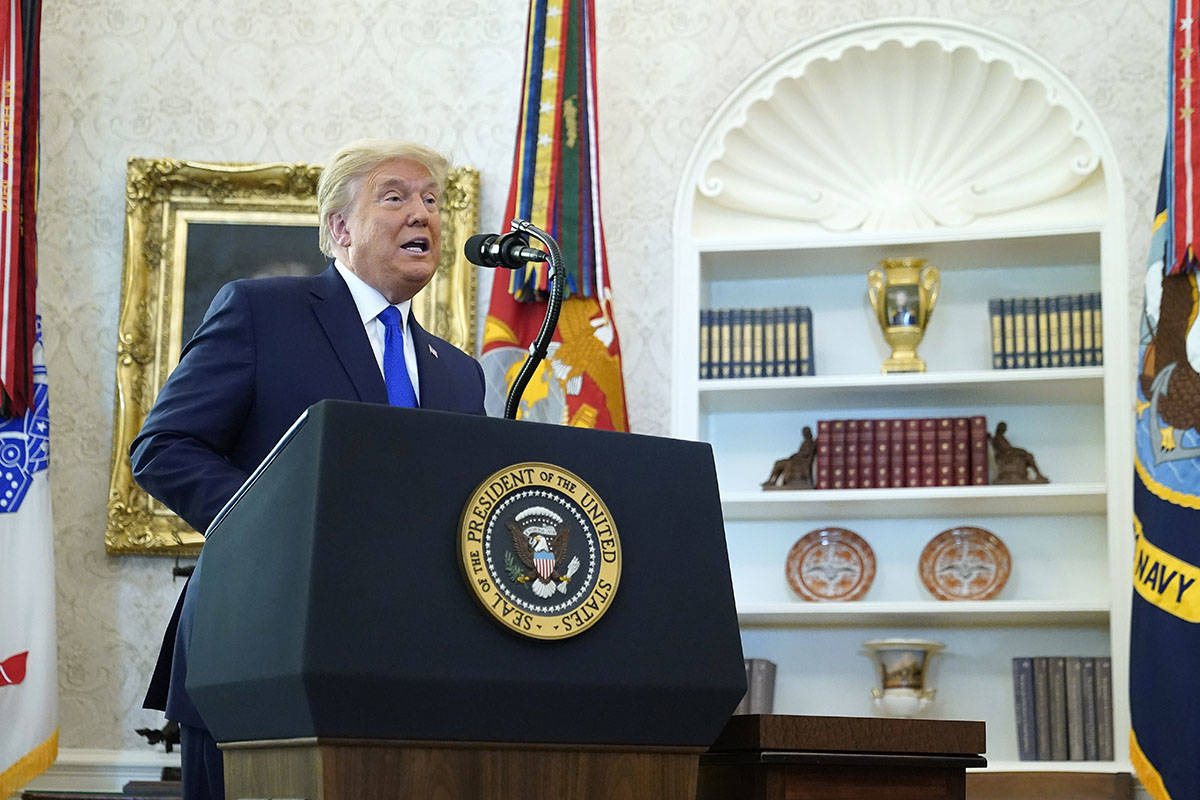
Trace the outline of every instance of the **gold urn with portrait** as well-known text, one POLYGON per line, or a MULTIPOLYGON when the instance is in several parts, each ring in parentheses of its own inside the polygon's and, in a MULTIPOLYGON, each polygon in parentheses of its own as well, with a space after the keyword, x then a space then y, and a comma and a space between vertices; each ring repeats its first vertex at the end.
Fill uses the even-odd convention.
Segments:
POLYGON ((924 372, 926 367, 924 360, 917 356, 916 349, 923 337, 937 300, 940 288, 940 274, 937 268, 926 264, 926 260, 918 258, 893 258, 880 261, 880 269, 872 269, 868 274, 868 296, 885 339, 891 350, 891 355, 882 365, 882 372, 924 372))

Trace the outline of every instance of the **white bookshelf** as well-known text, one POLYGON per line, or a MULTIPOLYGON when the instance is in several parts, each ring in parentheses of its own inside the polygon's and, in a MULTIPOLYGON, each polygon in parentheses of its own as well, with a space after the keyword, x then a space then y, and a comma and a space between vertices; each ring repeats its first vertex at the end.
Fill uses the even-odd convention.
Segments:
POLYGON ((1110 144, 1093 111, 1060 74, 1022 46, 966 25, 932 20, 887 20, 839 29, 811 40, 763 66, 725 101, 701 135, 684 175, 676 206, 672 434, 712 443, 717 469, 744 651, 777 662, 776 712, 871 717, 872 670, 860 643, 882 637, 934 638, 948 645, 933 667, 938 697, 925 716, 986 721, 990 770, 1128 772, 1127 664, 1131 505, 1132 379, 1121 180, 1110 144), (763 492, 760 486, 774 461, 796 451, 803 428, 824 419, 969 416, 986 414, 990 431, 1006 420, 1009 441, 1034 453, 1049 485, 763 492), (1112 656, 1115 760, 1102 762, 1020 762, 1017 757, 1011 658, 1043 655, 1112 656), (987 299, 1100 292, 1103 298, 1104 366, 993 371, 987 299), (812 309, 816 375, 791 378, 699 379, 700 309, 805 305, 812 309), (878 367, 889 354, 866 298, 866 273, 885 257, 924 257, 941 270, 941 295, 919 351, 928 372, 882 375, 878 367), (940 531, 963 524, 986 528, 1004 540, 1013 558, 1012 574, 1002 593, 989 601, 938 602, 919 583, 920 550, 940 531), (878 563, 875 582, 859 602, 810 603, 790 591, 783 572, 788 550, 805 532, 827 526, 849 527, 870 543, 878 563), (928 154, 939 133, 973 142, 978 151, 942 152, 957 165, 962 191, 942 192, 955 225, 924 220, 898 206, 934 202, 898 191, 896 181, 938 169, 928 154), (970 60, 991 77, 988 90, 1018 97, 1006 114, 984 114, 936 73, 952 60, 958 71, 970 60), (1011 165, 986 155, 988 136, 1001 136, 1002 123, 1029 128, 1026 141, 1011 140, 1011 165), (935 101, 954 130, 941 131, 905 114, 925 113, 935 101), (1072 155, 1071 165, 1023 163, 1021 159, 1047 158, 1051 139, 1072 155), (890 139, 862 124, 870 107, 889 123, 890 139), (860 224, 844 224, 863 206, 869 210, 860 224), (1021 170, 1047 179, 1030 183, 1021 170))
POLYGON ((830 521, 861 518, 942 517, 994 515, 1104 514, 1107 502, 1107 489, 1103 482, 1084 483, 1055 483, 1025 486, 980 486, 889 489, 819 490, 799 492, 749 490, 722 494, 722 509, 726 521, 759 520, 782 520, 819 517, 830 521))

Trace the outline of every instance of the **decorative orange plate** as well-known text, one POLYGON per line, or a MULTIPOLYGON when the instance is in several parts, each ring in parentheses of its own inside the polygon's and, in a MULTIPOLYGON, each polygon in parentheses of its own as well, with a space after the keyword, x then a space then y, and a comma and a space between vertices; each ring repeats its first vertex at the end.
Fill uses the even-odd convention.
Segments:
POLYGON ((805 599, 811 601, 849 601, 858 599, 866 593, 874 579, 876 567, 874 553, 865 540, 847 529, 831 527, 815 530, 805 535, 792 546, 787 559, 786 568, 787 579, 792 588, 805 599))
POLYGON ((1002 589, 1010 575, 1011 559, 1007 547, 997 536, 981 528, 965 526, 946 530, 934 537, 923 549, 919 563, 920 578, 927 589, 937 598, 943 600, 989 600, 1002 589))

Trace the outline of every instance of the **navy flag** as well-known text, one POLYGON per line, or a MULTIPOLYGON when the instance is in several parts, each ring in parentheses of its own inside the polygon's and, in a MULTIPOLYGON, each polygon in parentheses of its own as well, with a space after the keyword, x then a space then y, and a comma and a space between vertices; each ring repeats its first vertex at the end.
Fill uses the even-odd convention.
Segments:
POLYGON ((1200 212, 1200 186, 1193 185, 1200 165, 1195 95, 1198 89, 1197 13, 1200 0, 1173 1, 1168 135, 1145 285, 1145 304, 1140 334, 1134 472, 1134 553, 1130 656, 1131 759, 1143 785, 1155 800, 1200 799, 1200 761, 1196 748, 1200 733, 1200 469, 1200 326, 1196 325, 1198 306, 1195 239, 1200 212))

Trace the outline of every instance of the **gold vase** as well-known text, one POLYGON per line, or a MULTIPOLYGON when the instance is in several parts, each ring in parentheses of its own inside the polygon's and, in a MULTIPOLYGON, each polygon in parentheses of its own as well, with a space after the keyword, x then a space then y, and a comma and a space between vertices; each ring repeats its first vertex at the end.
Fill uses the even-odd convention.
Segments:
POLYGON ((882 365, 882 372, 924 372, 926 367, 924 360, 917 356, 916 349, 924 335, 925 329, 934 309, 940 288, 940 276, 937 267, 926 266, 926 260, 918 258, 883 259, 879 264, 884 270, 872 269, 868 274, 868 295, 885 339, 892 350, 891 356, 882 365))

